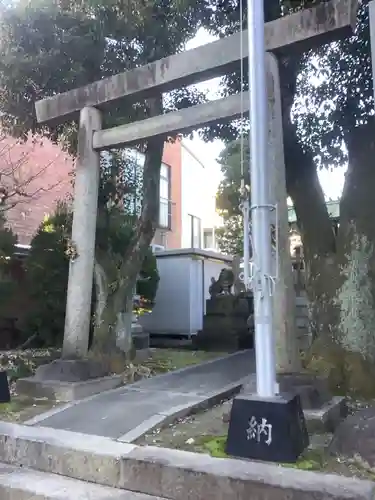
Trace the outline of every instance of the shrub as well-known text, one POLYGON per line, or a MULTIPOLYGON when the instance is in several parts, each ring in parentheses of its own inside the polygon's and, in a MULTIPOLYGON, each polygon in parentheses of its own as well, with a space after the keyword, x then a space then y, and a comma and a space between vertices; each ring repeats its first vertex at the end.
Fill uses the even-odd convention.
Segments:
MULTIPOLYGON (((53 215, 44 220, 32 241, 30 253, 26 260, 26 284, 32 305, 21 327, 25 339, 35 335, 37 340, 37 344, 43 346, 61 346, 63 337, 68 277, 69 261, 68 249, 71 231, 72 215, 67 205, 60 204, 53 215)), ((132 228, 124 215, 115 212, 105 219, 99 217, 97 231, 97 246, 112 262, 119 262, 125 253, 132 234, 132 228)), ((137 292, 151 305, 154 301, 159 280, 156 264, 156 260, 150 249, 145 257, 141 273, 142 280, 137 285, 137 292)), ((93 293, 93 307, 95 298, 93 293)))
POLYGON ((158 286, 160 277, 158 271, 156 258, 150 247, 147 253, 143 262, 142 269, 140 273, 140 279, 137 283, 136 292, 141 298, 141 310, 146 311, 150 311, 153 307, 158 286))
POLYGON ((17 305, 16 300, 18 296, 17 293, 18 289, 17 282, 12 275, 12 271, 14 247, 18 240, 11 230, 5 227, 5 217, 0 212, 0 331, 1 337, 0 344, 1 348, 7 348, 18 342, 18 332, 16 327, 17 305))
POLYGON ((31 304, 31 308, 26 317, 21 327, 25 339, 36 334, 37 344, 45 346, 58 346, 62 344, 64 326, 69 260, 67 253, 67 241, 71 228, 71 215, 66 205, 60 204, 53 215, 44 219, 31 243, 31 249, 25 263, 26 283, 31 304))
POLYGON ((12 278, 11 273, 11 258, 14 252, 14 248, 17 242, 17 237, 13 234, 12 230, 5 227, 5 217, 0 212, 0 314, 3 315, 6 309, 8 301, 10 300, 15 289, 16 284, 12 278))

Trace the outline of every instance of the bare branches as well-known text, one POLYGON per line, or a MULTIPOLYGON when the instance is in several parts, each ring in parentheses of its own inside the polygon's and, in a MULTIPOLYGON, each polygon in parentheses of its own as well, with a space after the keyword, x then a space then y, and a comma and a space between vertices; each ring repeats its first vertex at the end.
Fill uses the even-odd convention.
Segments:
POLYGON ((0 132, 0 215, 13 208, 18 204, 32 201, 36 199, 42 194, 55 188, 60 183, 57 181, 52 184, 44 185, 41 178, 51 166, 54 162, 55 158, 51 159, 46 163, 40 166, 30 160, 30 154, 37 148, 41 148, 43 143, 40 138, 34 139, 28 143, 29 148, 25 148, 23 142, 15 140, 0 132))

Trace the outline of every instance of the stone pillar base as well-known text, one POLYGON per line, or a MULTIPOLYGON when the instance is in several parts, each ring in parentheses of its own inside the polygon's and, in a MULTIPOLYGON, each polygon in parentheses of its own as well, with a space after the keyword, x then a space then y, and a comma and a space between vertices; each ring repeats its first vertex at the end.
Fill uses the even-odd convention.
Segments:
POLYGON ((34 398, 47 398, 53 400, 68 402, 80 399, 108 390, 118 387, 122 384, 122 375, 112 375, 105 371, 99 362, 91 360, 72 360, 60 359, 52 362, 52 363, 40 366, 33 377, 22 378, 17 381, 17 393, 25 395, 34 398))

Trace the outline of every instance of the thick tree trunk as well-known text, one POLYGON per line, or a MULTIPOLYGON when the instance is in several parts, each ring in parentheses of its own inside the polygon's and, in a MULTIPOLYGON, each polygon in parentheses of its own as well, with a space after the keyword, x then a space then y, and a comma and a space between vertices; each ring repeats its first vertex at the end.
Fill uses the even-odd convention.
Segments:
POLYGON ((375 227, 373 221, 373 194, 375 190, 375 146, 372 134, 373 123, 353 129, 346 138, 349 155, 349 166, 340 207, 340 225, 336 239, 330 223, 328 226, 325 211, 322 207, 321 189, 318 183, 316 172, 311 169, 309 175, 296 176, 295 183, 290 183, 290 192, 294 201, 299 224, 301 228, 307 266, 307 289, 311 307, 311 317, 315 338, 308 360, 309 367, 329 376, 332 388, 343 393, 353 392, 366 397, 373 397, 375 393, 374 385, 368 382, 375 376, 375 283, 374 279, 375 261, 374 247, 375 237, 375 227))
POLYGON ((312 340, 322 335, 331 334, 332 324, 336 324, 338 318, 334 300, 338 283, 338 272, 335 235, 331 224, 315 167, 311 171, 303 172, 290 187, 290 193, 292 197, 302 238, 304 251, 305 273, 306 288, 309 307, 310 332, 312 340))
POLYGON ((131 325, 123 332, 124 326, 123 311, 117 312, 115 304, 115 293, 110 286, 111 280, 109 277, 113 275, 113 266, 105 258, 101 259, 96 258, 94 273, 95 278, 96 296, 96 300, 94 330, 94 335, 89 354, 92 358, 99 360, 106 371, 110 372, 121 373, 124 369, 125 363, 133 358, 131 336, 131 325), (119 333, 123 333, 124 337, 127 341, 122 343, 121 348, 118 341, 119 333))
POLYGON ((121 310, 127 299, 133 292, 140 269, 146 253, 152 241, 158 224, 159 206, 160 169, 161 165, 164 142, 163 138, 151 138, 148 143, 145 155, 145 160, 143 176, 143 203, 142 212, 136 227, 134 236, 131 241, 124 257, 124 262, 119 272, 120 278, 120 289, 116 299, 118 309, 121 310))
POLYGON ((356 128, 347 135, 346 139, 349 155, 349 166, 346 178, 345 186, 340 208, 340 224, 338 236, 338 242, 340 250, 340 285, 337 296, 337 302, 340 309, 340 320, 337 332, 337 340, 343 348, 373 363, 375 362, 375 255, 374 251, 375 239, 374 206, 375 180, 375 155, 374 122, 372 118, 367 125, 356 128))
POLYGON ((375 233, 373 202, 375 187, 375 148, 373 135, 374 119, 370 119, 368 124, 357 128, 349 127, 346 141, 349 153, 349 167, 340 208, 340 224, 338 235, 335 236, 311 154, 305 152, 299 145, 295 127, 291 122, 290 112, 294 99, 295 87, 299 64, 298 59, 288 58, 280 65, 282 86, 284 143, 287 178, 287 190, 293 201, 302 235, 306 268, 306 281, 310 309, 309 313, 314 342, 308 359, 310 367, 328 375, 334 389, 340 388, 344 392, 352 391, 371 397, 375 396, 375 388, 370 380, 375 377, 375 300, 374 283, 375 257, 374 253, 375 233))
POLYGON ((289 194, 292 198, 303 243, 305 267, 305 278, 309 309, 309 316, 311 340, 330 332, 332 324, 338 322, 334 318, 336 313, 332 297, 335 295, 335 288, 337 284, 336 239, 325 202, 324 195, 319 180, 314 162, 311 154, 303 151, 297 140, 294 125, 288 120, 287 129, 284 128, 285 150, 287 169, 287 188, 289 194))
MULTIPOLYGON (((146 253, 152 241, 158 223, 159 211, 159 199, 160 171, 164 142, 163 138, 158 137, 149 139, 146 147, 143 174, 143 204, 141 214, 135 228, 133 236, 129 244, 120 269, 116 270, 116 278, 109 280, 108 272, 104 261, 97 264, 95 273, 97 292, 96 324, 91 352, 93 356, 98 357, 105 363, 121 365, 121 359, 125 360, 131 358, 133 354, 131 335, 133 293, 140 270, 146 253)), ((160 114, 162 110, 161 98, 154 98, 150 104, 150 115, 154 116, 160 114)), ((119 371, 118 367, 111 371, 119 371)))

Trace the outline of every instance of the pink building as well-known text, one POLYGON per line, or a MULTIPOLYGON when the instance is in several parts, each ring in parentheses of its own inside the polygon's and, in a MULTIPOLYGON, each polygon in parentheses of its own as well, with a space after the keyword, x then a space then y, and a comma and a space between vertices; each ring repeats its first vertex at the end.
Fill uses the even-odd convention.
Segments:
MULTIPOLYGON (((24 245, 29 245, 33 236, 46 215, 52 213, 58 201, 71 199, 72 193, 72 174, 74 167, 74 161, 56 145, 45 139, 37 142, 29 140, 25 143, 19 143, 11 137, 0 138, 0 172, 2 183, 6 184, 4 179, 8 179, 8 185, 17 185, 25 192, 27 196, 14 196, 11 201, 16 202, 14 207, 7 211, 7 222, 18 236, 19 244, 24 245)), ((154 243, 171 249, 181 247, 182 230, 181 203, 181 174, 182 148, 181 141, 165 144, 161 171, 160 202, 160 220, 159 227, 155 235, 154 243)))

